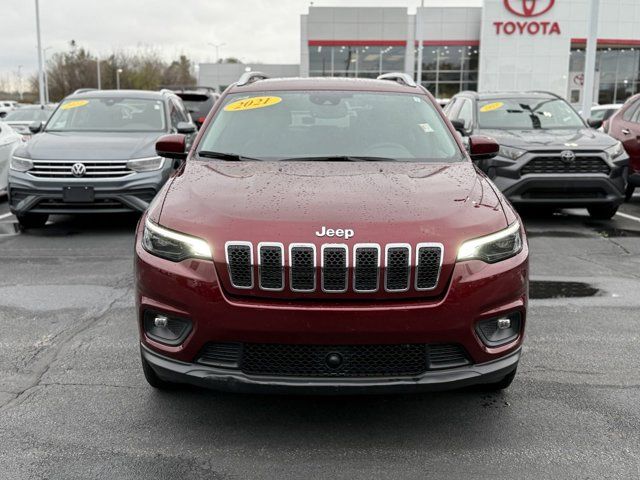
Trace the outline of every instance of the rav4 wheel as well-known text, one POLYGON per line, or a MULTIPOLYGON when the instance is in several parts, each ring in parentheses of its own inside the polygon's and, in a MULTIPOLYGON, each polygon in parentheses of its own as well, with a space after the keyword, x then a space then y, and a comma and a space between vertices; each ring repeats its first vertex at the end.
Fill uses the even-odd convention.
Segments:
POLYGON ((501 380, 497 382, 493 383, 487 384, 483 386, 485 390, 494 391, 498 391, 503 390, 509 387, 512 383, 517 373, 517 368, 507 375, 501 380))
POLYGON ((612 218, 616 213, 619 207, 618 205, 604 205, 602 206, 596 206, 588 207, 588 211, 591 217, 598 219, 607 220, 612 218))
POLYGON ((178 384, 171 382, 166 381, 160 378, 145 359, 141 356, 142 367, 145 378, 149 385, 157 389, 164 390, 168 390, 176 388, 178 384))
POLYGON ((634 193, 635 187, 634 185, 627 185, 627 187, 625 193, 625 201, 629 202, 631 200, 634 193))
POLYGON ((49 214, 30 213, 21 215, 17 215, 18 222, 22 227, 26 229, 33 228, 38 228, 44 226, 49 218, 49 214))

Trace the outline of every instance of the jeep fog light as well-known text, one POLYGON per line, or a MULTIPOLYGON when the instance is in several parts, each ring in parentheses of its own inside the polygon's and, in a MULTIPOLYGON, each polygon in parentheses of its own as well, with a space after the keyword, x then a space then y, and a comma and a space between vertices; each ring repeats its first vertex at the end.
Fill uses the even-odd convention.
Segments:
POLYGON ((497 347, 508 343, 516 339, 520 333, 521 325, 521 318, 520 313, 516 312, 511 314, 480 321, 476 325, 476 332, 484 344, 489 347, 497 347))
POLYGON ((158 313, 151 311, 145 311, 143 324, 146 335, 153 340, 169 345, 177 345, 183 342, 191 330, 192 325, 190 320, 158 313))

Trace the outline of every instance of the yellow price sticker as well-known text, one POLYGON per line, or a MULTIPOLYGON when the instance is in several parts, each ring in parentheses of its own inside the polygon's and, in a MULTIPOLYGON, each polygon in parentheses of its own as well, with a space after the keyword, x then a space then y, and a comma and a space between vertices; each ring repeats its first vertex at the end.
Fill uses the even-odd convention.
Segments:
POLYGON ((282 97, 270 96, 262 96, 258 97, 253 97, 236 101, 229 104, 224 107, 224 111, 229 111, 231 112, 248 110, 267 107, 274 105, 282 101, 282 97))
POLYGON ((504 102, 495 102, 488 104, 481 107, 480 110, 481 113, 493 111, 499 109, 504 106, 504 102))
POLYGON ((88 104, 90 100, 73 100, 75 101, 70 101, 65 103, 60 107, 62 110, 66 110, 84 106, 88 104))

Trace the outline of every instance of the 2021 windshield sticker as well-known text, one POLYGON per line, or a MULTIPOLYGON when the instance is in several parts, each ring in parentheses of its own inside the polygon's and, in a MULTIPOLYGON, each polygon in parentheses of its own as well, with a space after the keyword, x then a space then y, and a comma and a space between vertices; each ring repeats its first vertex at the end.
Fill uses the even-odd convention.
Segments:
POLYGON ((504 102, 495 102, 484 105, 480 108, 480 112, 484 113, 492 111, 497 110, 504 106, 504 102))
POLYGON ((224 107, 224 111, 234 112, 254 109, 268 107, 276 104, 282 101, 282 97, 272 96, 260 96, 258 97, 253 97, 235 101, 229 104, 224 107))
POLYGON ((60 108, 63 110, 67 110, 80 107, 85 106, 89 104, 89 100, 73 100, 75 101, 70 101, 63 104, 60 108))

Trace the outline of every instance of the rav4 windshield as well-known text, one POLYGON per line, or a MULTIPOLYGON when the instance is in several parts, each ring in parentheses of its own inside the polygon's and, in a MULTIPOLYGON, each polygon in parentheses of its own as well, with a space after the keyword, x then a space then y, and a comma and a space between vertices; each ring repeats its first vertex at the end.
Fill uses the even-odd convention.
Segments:
POLYGON ((55 112, 48 124, 46 130, 59 132, 68 131, 94 131, 119 132, 163 131, 165 127, 165 120, 162 101, 147 99, 109 97, 111 98, 87 98, 66 100, 55 112))
POLYGON ((464 158, 451 133, 427 97, 419 95, 342 91, 274 91, 257 93, 228 95, 197 148, 203 152, 222 152, 250 158, 267 160, 304 159, 319 161, 340 157, 366 157, 410 161, 455 162, 464 158))
POLYGON ((555 98, 508 98, 479 101, 478 106, 478 124, 480 128, 491 129, 519 130, 542 129, 579 129, 585 127, 584 123, 575 111, 563 100, 555 98))

